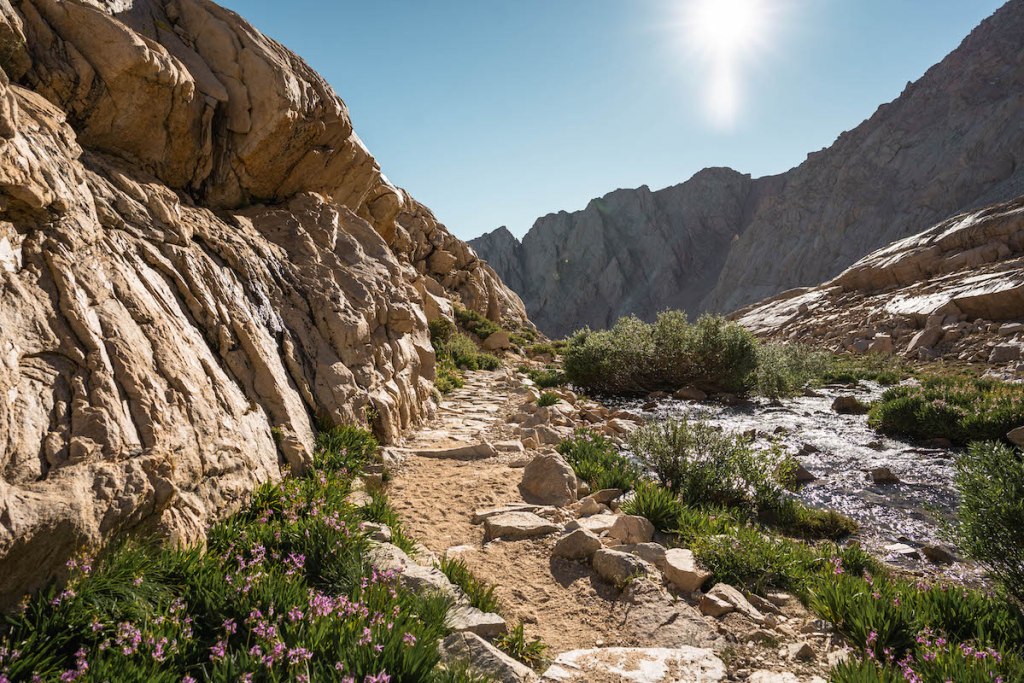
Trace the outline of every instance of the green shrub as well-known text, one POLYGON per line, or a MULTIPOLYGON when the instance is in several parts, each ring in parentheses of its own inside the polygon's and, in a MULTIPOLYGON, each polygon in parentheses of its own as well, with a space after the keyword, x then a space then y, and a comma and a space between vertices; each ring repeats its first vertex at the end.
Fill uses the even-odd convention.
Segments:
POLYGON ((667 489, 650 482, 642 482, 636 487, 634 496, 625 503, 622 508, 625 514, 642 516, 649 520, 658 531, 666 532, 675 530, 678 525, 679 519, 683 506, 675 494, 667 489))
POLYGON ((541 389, 552 388, 564 385, 567 381, 565 376, 562 372, 552 369, 528 369, 526 373, 531 380, 541 389))
POLYGON ((1001 654, 994 650, 984 649, 978 651, 969 646, 963 647, 948 643, 938 645, 935 638, 931 638, 921 648, 918 656, 899 662, 890 658, 881 661, 873 657, 851 658, 839 664, 831 671, 830 680, 834 683, 906 683, 911 680, 926 683, 992 683, 996 681, 1010 682, 1024 680, 1024 664, 1019 656, 1001 654))
POLYGON ((522 622, 495 640, 495 645, 504 652, 515 659, 535 669, 541 669, 546 662, 548 646, 539 638, 527 640, 522 622))
POLYGON ((350 426, 336 426, 321 429, 317 436, 317 447, 314 454, 313 462, 315 468, 333 472, 353 472, 357 471, 376 458, 380 451, 380 445, 370 432, 362 428, 350 426))
POLYGON ((445 555, 440 558, 438 567, 452 583, 459 587, 467 596, 472 607, 488 613, 499 613, 499 604, 495 592, 496 587, 477 579, 469 569, 464 560, 445 555))
POLYGON ((959 445, 981 440, 1004 441, 1008 432, 1024 423, 1024 385, 1007 383, 992 379, 944 376, 923 378, 919 385, 894 387, 887 390, 871 409, 869 424, 880 432, 893 436, 915 439, 946 438, 959 445))
POLYGON ((371 502, 358 511, 364 520, 385 525, 392 531, 391 543, 405 552, 411 554, 416 552, 416 542, 408 536, 397 514, 386 495, 381 491, 372 491, 371 496, 371 502))
POLYGON ((559 403, 561 399, 556 393, 544 391, 540 395, 537 402, 539 407, 548 407, 553 406, 559 403))
POLYGON ((605 489, 617 489, 629 491, 635 488, 640 478, 639 468, 631 461, 620 453, 613 443, 603 436, 586 429, 576 431, 575 435, 559 444, 557 450, 574 470, 579 479, 587 483, 593 491, 605 489))
POLYGON ((611 330, 595 332, 588 329, 576 333, 569 341, 564 353, 563 366, 568 380, 582 388, 599 393, 636 395, 658 390, 673 391, 689 384, 715 391, 744 392, 751 386, 751 376, 757 364, 757 341, 742 327, 718 317, 706 316, 691 325, 682 312, 667 312, 659 315, 655 323, 647 324, 635 317, 626 317, 619 320, 611 330))
POLYGON ((442 395, 446 395, 465 386, 465 382, 461 372, 450 360, 439 362, 437 366, 435 380, 435 386, 442 395))
POLYGON ((458 323, 467 331, 477 336, 480 340, 484 340, 502 329, 499 325, 491 321, 484 316, 472 310, 461 308, 455 308, 455 317, 458 323))
POLYGON ((459 332, 456 326, 450 319, 442 317, 428 323, 429 331, 432 343, 436 346, 445 344, 459 332))
POLYGON ((772 398, 791 396, 799 393, 805 386, 818 382, 826 373, 834 358, 832 353, 812 350, 802 345, 769 343, 760 345, 757 350, 757 366, 753 381, 755 393, 772 398))
POLYGON ((557 351, 554 345, 550 343, 539 343, 533 345, 526 349, 527 355, 531 357, 546 355, 550 356, 553 358, 557 356, 557 351))
POLYGON ((1006 588, 1020 604, 1024 605, 1024 458, 1014 449, 995 442, 974 443, 957 462, 957 483, 961 498, 959 512, 959 529, 960 545, 965 552, 982 563, 1006 588))
POLYGON ((757 452, 745 437, 722 431, 706 423, 684 419, 645 424, 629 437, 629 447, 646 469, 652 471, 661 483, 679 497, 685 504, 696 507, 713 506, 758 508, 775 507, 784 495, 783 482, 778 475, 782 459, 778 452, 757 452))

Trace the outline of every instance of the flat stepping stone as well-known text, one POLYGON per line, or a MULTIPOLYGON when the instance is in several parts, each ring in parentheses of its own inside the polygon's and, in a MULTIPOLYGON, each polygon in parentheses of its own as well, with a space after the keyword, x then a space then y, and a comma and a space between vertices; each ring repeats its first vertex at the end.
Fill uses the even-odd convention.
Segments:
POLYGON ((615 524, 618 519, 617 515, 610 513, 605 513, 583 518, 571 522, 566 526, 567 530, 573 530, 579 528, 586 529, 598 535, 610 530, 615 524))
POLYGON ((419 449, 415 451, 417 456, 446 459, 465 460, 469 460, 482 459, 496 457, 498 453, 492 445, 485 442, 476 444, 456 447, 437 449, 419 449))
POLYGON ((606 683, 718 683, 725 680, 727 674, 724 662, 709 649, 689 647, 675 648, 603 648, 571 651, 559 655, 541 678, 542 683, 587 683, 597 680, 606 683))
POLYGON ((485 542, 497 539, 510 540, 522 540, 536 538, 548 535, 561 530, 559 525, 530 512, 506 512, 485 519, 485 542))
POLYGON ((471 521, 474 525, 482 523, 488 519, 498 515, 515 512, 528 512, 540 515, 553 514, 556 509, 552 507, 523 503, 519 504, 514 504, 493 508, 482 509, 475 511, 471 521))

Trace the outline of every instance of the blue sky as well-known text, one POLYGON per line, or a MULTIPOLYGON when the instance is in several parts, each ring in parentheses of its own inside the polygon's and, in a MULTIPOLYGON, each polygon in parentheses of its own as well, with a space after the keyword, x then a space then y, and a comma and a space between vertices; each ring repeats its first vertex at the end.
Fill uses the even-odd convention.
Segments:
POLYGON ((728 166, 758 176, 784 172, 862 121, 957 46, 970 30, 1002 4, 1002 0, 728 0, 761 5, 755 21, 737 19, 747 33, 737 37, 759 49, 744 52, 736 81, 740 102, 727 123, 708 113, 714 61, 695 47, 706 32, 722 26, 693 25, 691 0, 370 0, 355 2, 312 0, 225 0, 224 4, 303 57, 333 85, 350 108, 357 131, 391 180, 427 204, 452 231, 466 240, 504 224, 521 237, 537 217, 558 210, 578 210, 592 198, 618 188, 646 184, 656 189, 681 182, 706 166, 728 166))

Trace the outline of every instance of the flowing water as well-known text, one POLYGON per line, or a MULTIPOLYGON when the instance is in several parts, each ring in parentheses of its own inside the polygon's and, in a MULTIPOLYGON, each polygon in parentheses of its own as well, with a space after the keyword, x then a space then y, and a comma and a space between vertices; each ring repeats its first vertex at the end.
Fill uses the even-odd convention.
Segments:
POLYGON ((958 498, 954 483, 955 450, 929 448, 881 436, 868 427, 866 415, 838 415, 830 409, 835 397, 854 395, 866 403, 879 397, 884 389, 875 383, 861 383, 853 387, 828 387, 816 392, 820 395, 781 400, 755 399, 750 405, 731 407, 715 403, 696 404, 673 400, 661 400, 654 410, 642 411, 641 402, 630 402, 621 407, 651 420, 685 416, 699 418, 733 432, 758 431, 758 443, 767 444, 770 437, 783 445, 817 479, 801 488, 797 496, 812 506, 837 510, 856 520, 861 528, 856 539, 880 557, 913 571, 942 574, 970 581, 977 578, 977 568, 959 563, 953 567, 938 567, 923 559, 916 560, 885 548, 900 543, 918 547, 932 543, 951 547, 947 531, 955 514, 958 498), (874 484, 867 473, 877 467, 888 467, 901 481, 897 484, 874 484))

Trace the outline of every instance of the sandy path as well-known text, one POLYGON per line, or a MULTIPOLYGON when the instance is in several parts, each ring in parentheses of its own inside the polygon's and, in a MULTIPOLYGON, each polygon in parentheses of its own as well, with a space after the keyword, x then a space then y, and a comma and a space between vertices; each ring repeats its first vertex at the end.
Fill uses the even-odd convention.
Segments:
MULTIPOLYGON (((390 498, 413 536, 435 553, 457 552, 478 577, 494 585, 504 613, 511 622, 522 621, 529 636, 540 636, 555 653, 584 647, 638 644, 623 622, 618 590, 595 579, 587 566, 550 559, 553 538, 530 541, 483 543, 483 526, 471 524, 472 513, 479 509, 523 501, 517 487, 522 476, 522 455, 503 455, 496 458, 468 461, 410 456, 390 485, 390 498)), ((445 398, 436 420, 406 445, 411 449, 440 448, 466 443, 493 442, 515 439, 513 429, 505 422, 517 405, 509 378, 504 371, 474 373, 467 378, 467 386, 445 398)))

